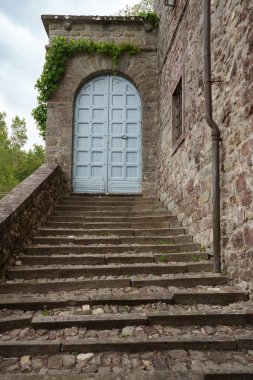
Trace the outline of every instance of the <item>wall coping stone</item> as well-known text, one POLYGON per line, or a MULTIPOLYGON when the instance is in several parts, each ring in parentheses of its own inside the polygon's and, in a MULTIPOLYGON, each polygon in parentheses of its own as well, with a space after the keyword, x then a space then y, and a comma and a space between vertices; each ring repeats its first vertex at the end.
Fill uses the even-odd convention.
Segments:
POLYGON ((20 207, 24 206, 26 202, 40 187, 55 171, 56 169, 60 168, 59 165, 51 164, 44 164, 27 178, 23 181, 17 186, 8 194, 0 200, 0 231, 2 230, 5 224, 14 212, 18 210, 20 207))
POLYGON ((5 277, 5 272, 8 266, 13 264, 15 260, 24 250, 26 246, 36 234, 39 226, 45 222, 49 213, 65 191, 64 180, 62 174, 62 168, 57 164, 43 164, 43 165, 11 191, 8 195, 1 199, 0 204, 0 282, 4 281, 5 277))
POLYGON ((92 16, 92 15, 87 16, 65 15, 42 15, 41 17, 43 24, 48 36, 49 36, 49 24, 56 21, 66 21, 74 23, 77 22, 82 22, 86 24, 107 24, 105 25, 112 24, 147 24, 148 22, 139 16, 100 16, 96 15, 92 16))

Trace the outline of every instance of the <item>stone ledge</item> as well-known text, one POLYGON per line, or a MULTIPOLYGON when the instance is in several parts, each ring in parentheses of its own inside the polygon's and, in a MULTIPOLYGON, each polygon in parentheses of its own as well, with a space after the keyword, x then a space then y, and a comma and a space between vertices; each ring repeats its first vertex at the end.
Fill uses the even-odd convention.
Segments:
POLYGON ((41 18, 47 34, 49 34, 49 23, 52 22, 62 21, 69 22, 84 22, 87 24, 99 24, 97 23, 104 24, 115 24, 119 23, 124 24, 149 24, 148 22, 141 17, 137 16, 105 16, 91 15, 87 16, 67 15, 42 15, 41 18))
POLYGON ((64 186, 61 169, 59 165, 44 164, 31 175, 10 192, 8 195, 1 199, 0 204, 0 239, 1 243, 0 250, 0 269, 2 276, 8 264, 16 254, 21 253, 24 247, 37 232, 38 228, 44 221, 54 205, 62 195, 64 190, 64 186))
POLYGON ((35 192, 39 190, 40 186, 54 174, 54 172, 59 170, 59 166, 51 164, 44 164, 39 168, 32 174, 13 189, 10 193, 0 200, 0 232, 5 222, 10 217, 12 213, 18 211, 19 207, 23 206, 30 196, 36 193, 35 192))

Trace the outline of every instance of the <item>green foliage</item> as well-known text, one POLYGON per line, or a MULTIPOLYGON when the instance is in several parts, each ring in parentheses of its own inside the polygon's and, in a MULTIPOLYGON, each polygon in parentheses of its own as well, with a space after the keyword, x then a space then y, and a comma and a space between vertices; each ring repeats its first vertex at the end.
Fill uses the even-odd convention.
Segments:
POLYGON ((159 18, 155 12, 151 12, 145 13, 146 12, 141 12, 137 15, 143 18, 146 21, 150 23, 152 27, 151 27, 150 31, 151 31, 155 28, 159 26, 159 18))
POLYGON ((126 5, 126 8, 118 12, 118 15, 125 16, 139 16, 140 13, 150 13, 154 12, 153 5, 154 0, 141 0, 139 3, 135 4, 132 6, 126 5))
POLYGON ((45 305, 42 312, 42 316, 47 317, 49 314, 49 312, 46 306, 45 305))
POLYGON ((45 138, 46 122, 46 116, 47 102, 57 89, 60 81, 65 73, 68 59, 79 53, 93 54, 98 53, 110 57, 112 60, 112 68, 115 72, 119 60, 123 53, 127 52, 131 55, 135 55, 139 52, 138 48, 131 44, 124 43, 119 45, 111 42, 97 42, 85 39, 77 39, 79 40, 68 39, 62 36, 56 36, 53 40, 48 50, 47 50, 45 62, 42 73, 35 86, 37 89, 39 94, 37 99, 38 101, 38 105, 32 112, 32 114, 42 137, 45 138))
POLYGON ((159 261, 162 262, 167 262, 167 257, 165 255, 161 255, 159 258, 159 261))
POLYGON ((0 196, 10 191, 28 176, 34 172, 44 161, 44 151, 41 146, 35 145, 33 149, 28 152, 21 149, 27 140, 26 129, 26 124, 24 119, 21 119, 17 116, 13 119, 11 129, 11 137, 8 136, 8 131, 5 119, 6 115, 4 112, 0 114, 0 188, 0 196))
POLYGON ((12 129, 11 138, 11 143, 14 148, 20 148, 24 146, 27 141, 27 129, 25 119, 21 119, 17 116, 14 116, 16 117, 12 120, 11 131, 12 129))
POLYGON ((200 262, 201 260, 201 258, 197 256, 192 256, 191 260, 194 262, 200 262))
POLYGON ((201 245, 199 245, 199 251, 203 253, 207 252, 206 251, 206 247, 201 245))
POLYGON ((154 12, 153 1, 154 0, 141 0, 140 2, 136 4, 131 7, 128 4, 125 9, 119 11, 117 15, 126 16, 138 16, 142 18, 146 21, 150 23, 151 25, 150 31, 151 31, 159 25, 159 19, 158 15, 154 12))
POLYGON ((154 242, 156 243, 154 244, 161 245, 165 245, 168 243, 164 240, 158 240, 154 242))

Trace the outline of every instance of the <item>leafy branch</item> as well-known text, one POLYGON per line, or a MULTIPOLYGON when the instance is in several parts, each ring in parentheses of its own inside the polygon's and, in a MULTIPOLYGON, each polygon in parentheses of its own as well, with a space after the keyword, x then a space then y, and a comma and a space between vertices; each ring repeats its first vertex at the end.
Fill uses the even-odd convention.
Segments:
POLYGON ((79 53, 93 54, 98 53, 110 57, 112 60, 112 68, 114 72, 122 54, 126 52, 131 55, 135 55, 139 52, 139 48, 133 45, 134 44, 125 43, 118 45, 112 42, 96 42, 91 40, 83 39, 74 40, 61 36, 56 36, 47 51, 45 62, 42 73, 35 86, 37 88, 39 96, 37 97, 38 105, 31 113, 35 120, 41 136, 45 139, 47 108, 47 103, 51 96, 55 93, 58 88, 60 80, 62 79, 65 73, 68 59, 79 53))

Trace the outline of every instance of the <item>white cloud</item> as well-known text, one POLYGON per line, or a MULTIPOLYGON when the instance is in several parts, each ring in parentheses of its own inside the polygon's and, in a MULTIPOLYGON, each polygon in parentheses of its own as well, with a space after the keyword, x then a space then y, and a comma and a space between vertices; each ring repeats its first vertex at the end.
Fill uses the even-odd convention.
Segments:
POLYGON ((0 44, 0 52, 1 56, 0 65, 0 112, 6 111, 7 115, 7 121, 10 126, 11 120, 17 115, 26 119, 28 130, 29 141, 25 148, 31 148, 34 143, 43 143, 35 126, 35 122, 31 116, 31 111, 36 105, 36 100, 37 94, 34 88, 35 83, 41 73, 44 61, 45 49, 45 45, 48 40, 40 18, 41 14, 92 15, 105 15, 114 14, 120 9, 125 8, 126 4, 132 5, 139 0, 92 0, 46 0, 0 0, 0 23, 1 27, 0 44))

